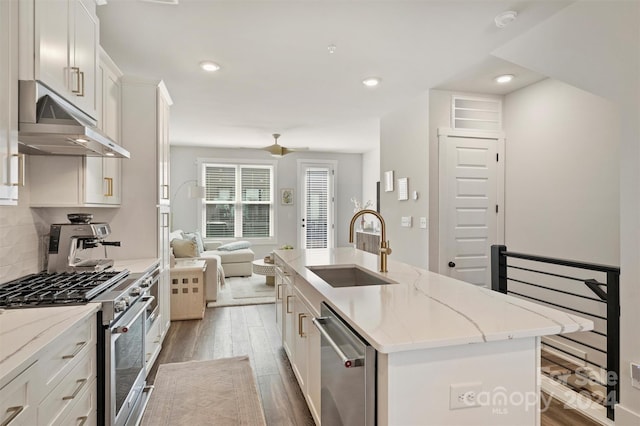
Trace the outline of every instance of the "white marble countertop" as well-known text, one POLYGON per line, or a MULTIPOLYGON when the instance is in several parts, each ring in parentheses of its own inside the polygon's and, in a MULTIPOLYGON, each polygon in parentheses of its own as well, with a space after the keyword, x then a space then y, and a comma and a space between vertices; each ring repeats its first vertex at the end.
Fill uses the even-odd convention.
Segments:
POLYGON ((159 258, 144 258, 140 259, 134 259, 118 260, 114 260, 114 264, 113 268, 119 271, 127 269, 132 273, 143 273, 153 268, 155 264, 159 262, 159 258))
POLYGON ((61 306, 41 308, 9 309, 0 309, 0 389, 35 361, 38 357, 40 352, 50 343, 62 335, 70 328, 100 309, 101 303, 90 303, 85 305, 71 306, 61 306))
POLYGON ((593 321, 546 307, 395 261, 389 256, 388 273, 378 273, 378 256, 350 247, 348 248, 301 250, 279 250, 275 253, 317 290, 339 314, 377 350, 384 353, 540 336, 591 330, 594 326, 593 321), (305 267, 314 265, 358 265, 398 283, 386 285, 334 288, 305 267))

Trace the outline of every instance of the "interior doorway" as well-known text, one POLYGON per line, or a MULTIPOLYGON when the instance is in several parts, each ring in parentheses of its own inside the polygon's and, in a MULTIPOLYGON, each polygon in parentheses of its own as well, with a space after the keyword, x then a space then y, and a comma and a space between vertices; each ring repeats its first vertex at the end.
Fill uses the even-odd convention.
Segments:
POLYGON ((497 132, 490 132, 475 130, 438 129, 439 147, 439 273, 481 286, 489 286, 491 281, 490 258, 490 245, 504 243, 504 134, 497 132))
POLYGON ((300 247, 304 249, 310 248, 335 248, 335 230, 334 221, 335 215, 334 200, 335 162, 312 162, 300 161, 298 165, 301 200, 300 206, 298 239, 300 243, 300 247))

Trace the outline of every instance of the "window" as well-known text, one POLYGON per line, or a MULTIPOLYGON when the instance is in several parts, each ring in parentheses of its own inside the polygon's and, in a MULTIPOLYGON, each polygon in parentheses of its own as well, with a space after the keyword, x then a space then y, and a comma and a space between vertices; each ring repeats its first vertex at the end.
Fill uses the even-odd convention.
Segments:
POLYGON ((274 212, 273 193, 273 165, 243 165, 203 163, 205 194, 203 205, 204 220, 203 225, 203 235, 208 238, 268 238, 273 237, 274 212))

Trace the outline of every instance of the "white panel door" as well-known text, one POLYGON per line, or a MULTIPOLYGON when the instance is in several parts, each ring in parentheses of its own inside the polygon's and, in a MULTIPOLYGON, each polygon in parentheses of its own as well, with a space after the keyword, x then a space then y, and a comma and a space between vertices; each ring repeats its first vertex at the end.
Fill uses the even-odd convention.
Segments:
POLYGON ((459 136, 449 134, 440 136, 440 259, 439 272, 476 285, 489 286, 491 281, 490 260, 490 246, 503 241, 503 211, 503 169, 499 161, 501 155, 503 141, 499 138, 473 137, 469 135, 459 136))

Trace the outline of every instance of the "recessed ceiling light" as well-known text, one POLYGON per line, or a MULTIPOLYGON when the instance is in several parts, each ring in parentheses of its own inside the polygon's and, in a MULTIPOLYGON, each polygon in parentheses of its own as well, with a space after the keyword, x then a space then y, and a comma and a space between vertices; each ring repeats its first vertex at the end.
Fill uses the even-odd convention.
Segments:
POLYGON ((381 81, 381 79, 376 77, 371 77, 364 79, 362 82, 365 86, 370 87, 374 87, 379 85, 381 81))
POLYGON ((502 84, 507 83, 513 80, 515 76, 511 74, 504 74, 506 75, 501 75, 496 77, 495 80, 498 83, 502 84))
POLYGON ((497 15, 494 19, 495 25, 499 28, 503 28, 505 27, 516 19, 518 14, 516 11, 506 11, 497 15))
POLYGON ((217 64, 211 61, 204 61, 200 62, 200 67, 204 70, 209 72, 213 72, 219 70, 221 67, 217 64))

